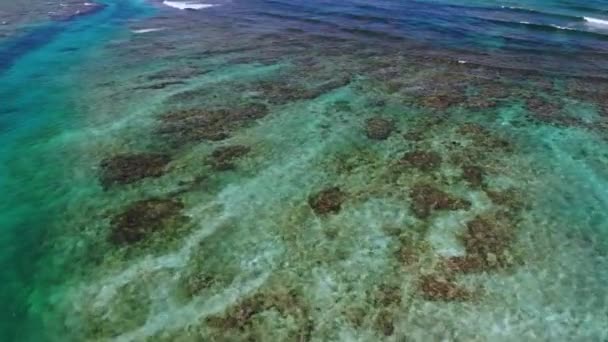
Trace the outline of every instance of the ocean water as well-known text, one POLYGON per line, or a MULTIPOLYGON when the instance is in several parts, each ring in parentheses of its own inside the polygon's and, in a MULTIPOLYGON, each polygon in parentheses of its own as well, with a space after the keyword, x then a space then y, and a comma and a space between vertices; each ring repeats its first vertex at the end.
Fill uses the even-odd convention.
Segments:
POLYGON ((368 0, 328 1, 251 0, 172 2, 129 0, 104 0, 104 10, 66 20, 36 23, 0 40, 0 260, 2 267, 0 341, 505 341, 603 341, 608 339, 608 24, 608 5, 604 1, 368 0))

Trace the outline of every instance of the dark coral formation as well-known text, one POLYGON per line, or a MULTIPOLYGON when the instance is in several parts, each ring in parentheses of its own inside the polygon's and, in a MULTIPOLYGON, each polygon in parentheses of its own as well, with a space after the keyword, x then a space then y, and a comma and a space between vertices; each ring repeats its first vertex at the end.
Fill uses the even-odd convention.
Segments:
POLYGON ((382 307, 385 307, 393 305, 400 305, 402 298, 401 293, 401 289, 398 287, 385 284, 381 284, 375 293, 374 298, 373 297, 375 305, 382 307))
POLYGON ((411 208, 417 218, 423 219, 428 218, 434 210, 456 210, 469 209, 472 204, 468 200, 455 197, 431 185, 425 184, 417 184, 410 189, 411 208))
POLYGON ((509 251, 514 241, 515 236, 513 228, 510 224, 512 222, 505 216, 491 216, 485 217, 479 216, 467 223, 467 231, 461 236, 466 252, 466 256, 452 257, 444 260, 443 265, 448 272, 471 273, 490 271, 511 266, 513 261, 509 251))
POLYGON ((180 201, 169 199, 159 199, 155 198, 138 201, 130 205, 121 213, 114 217, 111 221, 111 233, 109 238, 111 242, 120 245, 136 243, 148 237, 153 233, 164 229, 169 226, 171 221, 181 216, 180 213, 184 206, 180 201))
POLYGON ((348 85, 351 81, 350 77, 345 76, 330 80, 329 80, 319 84, 314 87, 307 87, 284 80, 278 80, 259 82, 255 87, 255 91, 260 93, 264 99, 273 104, 284 104, 300 100, 308 100, 316 98, 335 89, 348 85))
POLYGON ((394 124, 392 121, 378 117, 367 119, 366 124, 366 134, 369 139, 378 140, 385 140, 390 136, 394 129, 394 124))
POLYGON ((494 204, 505 207, 508 210, 514 213, 524 208, 525 206, 521 196, 523 196, 517 190, 513 189, 502 190, 502 191, 488 189, 484 189, 486 194, 494 204))
POLYGON ((500 150, 509 151, 511 147, 511 143, 504 139, 493 134, 489 130, 482 126, 478 124, 474 123, 465 123, 457 129, 457 132, 470 138, 476 146, 482 147, 487 150, 500 150))
POLYGON ((339 187, 332 187, 323 190, 309 198, 308 202, 310 206, 316 214, 321 215, 332 213, 336 213, 340 211, 343 203, 345 199, 345 195, 339 187))
POLYGON ((405 153, 401 159, 400 159, 398 164, 419 169, 426 172, 435 170, 441 166, 442 160, 441 156, 438 153, 419 150, 405 153))
POLYGON ((234 145, 228 146, 220 147, 214 150, 208 159, 208 163, 214 170, 219 171, 233 170, 235 167, 234 161, 246 155, 251 151, 250 147, 242 145, 234 145))
POLYGON ((418 288, 421 295, 424 299, 432 301, 462 301, 471 300, 473 297, 473 292, 455 283, 454 280, 448 277, 444 277, 437 275, 424 275, 419 281, 418 288))
POLYGON ((513 227, 509 226, 508 220, 498 217, 483 217, 479 216, 467 223, 467 231, 462 238, 468 258, 476 258, 488 268, 492 268, 508 266, 511 262, 508 251, 514 239, 514 234, 513 227))
POLYGON ((149 153, 135 153, 131 154, 120 154, 102 160, 100 164, 101 172, 100 176, 102 185, 106 188, 116 184, 120 185, 133 183, 144 178, 151 177, 160 177, 166 172, 166 168, 171 160, 169 156, 165 154, 149 153))
POLYGON ((437 110, 444 110, 455 105, 466 102, 466 99, 458 94, 448 93, 440 93, 426 96, 421 99, 420 104, 425 107, 437 110))
POLYGON ((260 104, 253 104, 246 107, 240 108, 211 110, 199 109, 182 110, 170 112, 161 117, 161 124, 160 133, 167 135, 173 140, 178 143, 195 142, 205 140, 215 141, 227 139, 233 131, 267 115, 268 111, 267 106, 260 104))
MULTIPOLYGON (((222 332, 232 331, 247 332, 256 317, 257 316, 267 311, 273 310, 284 317, 292 317, 297 324, 297 329, 290 334, 294 341, 308 341, 313 328, 309 315, 309 310, 302 300, 301 296, 295 291, 278 290, 271 293, 258 293, 241 301, 235 305, 231 307, 221 315, 208 317, 206 320, 207 325, 222 332)), ((249 336, 255 340, 254 336, 249 336)))
POLYGON ((374 323, 374 327, 379 331, 385 336, 389 336, 393 335, 394 331, 394 322, 393 315, 390 311, 386 310, 381 310, 378 314, 375 319, 374 323))
POLYGON ((482 168, 478 166, 474 165, 466 165, 462 167, 463 177, 471 186, 475 187, 479 187, 483 185, 484 179, 484 172, 482 168))
POLYGON ((148 85, 139 86, 132 89, 139 90, 155 90, 164 89, 167 87, 175 85, 181 85, 186 84, 182 81, 165 81, 163 82, 155 83, 148 85))
POLYGON ((486 263, 482 259, 477 256, 457 256, 444 259, 443 265, 447 271, 451 272, 466 273, 473 273, 480 272, 486 269, 486 263))

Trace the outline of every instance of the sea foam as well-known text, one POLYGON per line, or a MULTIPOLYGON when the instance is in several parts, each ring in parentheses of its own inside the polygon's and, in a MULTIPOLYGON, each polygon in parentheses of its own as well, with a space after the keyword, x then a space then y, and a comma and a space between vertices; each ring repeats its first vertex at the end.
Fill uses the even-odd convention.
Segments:
POLYGON ((175 1, 163 1, 164 5, 182 10, 188 9, 193 10, 198 10, 216 6, 215 4, 206 4, 189 2, 175 1))

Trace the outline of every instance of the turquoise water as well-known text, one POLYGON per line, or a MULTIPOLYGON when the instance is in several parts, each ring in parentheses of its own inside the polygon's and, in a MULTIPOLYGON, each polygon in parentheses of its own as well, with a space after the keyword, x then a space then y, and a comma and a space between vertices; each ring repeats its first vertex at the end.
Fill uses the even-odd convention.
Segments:
POLYGON ((0 95, 2 102, 0 147, 0 185, 3 193, 0 208, 2 252, 1 256, 4 310, 1 324, 2 340, 44 340, 46 335, 40 317, 39 298, 58 295, 46 292, 51 287, 69 278, 69 267, 65 263, 70 261, 53 259, 46 254, 50 237, 61 223, 60 217, 71 202, 86 198, 88 189, 77 189, 75 179, 68 176, 74 167, 73 161, 77 159, 63 137, 82 127, 82 113, 78 112, 79 103, 86 100, 76 95, 79 84, 87 81, 87 75, 81 73, 82 64, 94 59, 100 48, 126 31, 124 26, 127 20, 144 16, 151 12, 150 7, 133 2, 115 2, 99 14, 67 22, 52 22, 0 43, 0 95))
POLYGON ((607 340, 608 220, 608 100, 608 13, 602 1, 342 1, 226 1, 201 11, 182 11, 149 3, 111 0, 103 11, 66 22, 50 22, 0 42, 0 227, 3 313, 0 330, 1 341, 89 340, 148 341, 430 341, 548 340, 599 341, 607 340))

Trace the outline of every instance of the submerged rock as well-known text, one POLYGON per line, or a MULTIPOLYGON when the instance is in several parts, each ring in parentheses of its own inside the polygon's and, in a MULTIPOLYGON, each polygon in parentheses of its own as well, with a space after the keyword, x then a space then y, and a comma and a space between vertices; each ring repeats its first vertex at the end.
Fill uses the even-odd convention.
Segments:
POLYGON ((345 198, 345 194, 341 191, 339 187, 334 187, 323 190, 309 198, 309 204, 316 214, 322 215, 332 213, 336 213, 340 211, 343 202, 345 198))
POLYGON ((117 245, 130 244, 138 242, 144 239, 154 232, 159 231, 167 227, 169 222, 173 219, 177 218, 184 206, 180 201, 169 199, 149 199, 138 201, 127 207, 124 211, 113 218, 111 222, 112 229, 110 236, 110 241, 117 245))
POLYGON ((133 154, 120 154, 102 160, 100 164, 101 172, 101 182, 104 188, 108 188, 113 185, 118 184, 129 184, 148 177, 161 177, 166 171, 166 167, 171 160, 169 156, 165 154, 147 153, 135 153, 133 154))
POLYGON ((367 119, 366 124, 366 134, 368 138, 375 140, 384 140, 388 138, 391 134, 394 129, 394 123, 389 120, 377 117, 367 119))
POLYGON ((455 197, 430 185, 424 184, 417 184, 410 190, 411 208, 417 218, 423 219, 428 218, 434 210, 456 210, 469 209, 471 206, 471 202, 467 200, 455 197))
POLYGON ((235 168, 234 161, 239 158, 244 156, 249 153, 251 149, 247 146, 241 145, 234 145, 228 146, 220 147, 213 151, 211 155, 208 160, 209 165, 216 171, 220 171, 231 170, 235 168))
POLYGON ((170 112, 161 117, 161 124, 160 133, 168 136, 177 143, 184 143, 205 140, 215 141, 227 139, 233 131, 267 115, 268 111, 267 107, 262 104, 253 104, 246 107, 240 108, 211 110, 201 109, 196 109, 182 110, 170 112))
POLYGON ((405 165, 411 167, 416 168, 422 171, 426 171, 426 172, 435 170, 440 167, 442 160, 441 156, 435 152, 429 152, 420 150, 416 150, 411 152, 405 153, 399 162, 401 165, 405 165))

